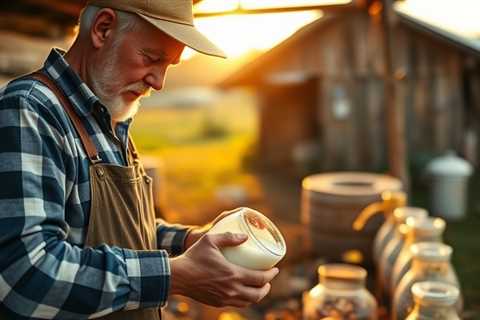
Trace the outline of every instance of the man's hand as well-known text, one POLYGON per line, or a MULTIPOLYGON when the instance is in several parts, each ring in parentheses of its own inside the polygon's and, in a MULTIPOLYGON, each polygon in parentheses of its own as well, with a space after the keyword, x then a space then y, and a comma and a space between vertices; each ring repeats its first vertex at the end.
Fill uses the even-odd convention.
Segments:
POLYGON ((261 300, 269 293, 271 286, 269 282, 278 274, 279 270, 275 268, 265 271, 250 270, 232 264, 226 260, 220 251, 222 247, 239 245, 248 239, 246 235, 228 233, 212 235, 208 234, 204 236, 181 256, 171 259, 171 294, 177 294, 184 295, 206 304, 217 307, 231 306, 238 307, 245 307, 261 300))
POLYGON ((210 223, 204 226, 200 227, 194 227, 186 236, 184 245, 185 249, 186 250, 192 246, 194 244, 205 234, 219 221, 225 217, 242 209, 242 207, 234 209, 233 210, 225 211, 220 214, 210 223))

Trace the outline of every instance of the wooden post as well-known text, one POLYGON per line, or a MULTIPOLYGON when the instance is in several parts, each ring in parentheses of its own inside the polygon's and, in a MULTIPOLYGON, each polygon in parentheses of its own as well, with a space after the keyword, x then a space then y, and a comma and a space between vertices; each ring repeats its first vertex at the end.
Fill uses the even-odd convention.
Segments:
POLYGON ((398 178, 402 181, 405 191, 409 192, 409 175, 407 165, 408 160, 405 135, 405 106, 403 101, 399 101, 396 89, 395 79, 393 41, 394 30, 393 11, 392 4, 393 0, 382 0, 383 6, 383 32, 385 72, 385 95, 387 135, 388 147, 387 145, 390 174, 398 178))

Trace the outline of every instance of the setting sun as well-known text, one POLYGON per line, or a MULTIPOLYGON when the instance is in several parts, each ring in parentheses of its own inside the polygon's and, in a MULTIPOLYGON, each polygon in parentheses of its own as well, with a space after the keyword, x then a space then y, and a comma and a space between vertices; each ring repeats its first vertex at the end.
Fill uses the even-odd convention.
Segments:
MULTIPOLYGON (((199 18, 195 20, 197 28, 226 52, 229 58, 233 58, 238 57, 252 50, 257 50, 264 51, 269 49, 282 41, 291 35, 301 27, 313 21, 322 17, 323 13, 319 10, 269 14, 241 15, 231 15, 203 18, 199 18)), ((185 59, 189 58, 195 53, 191 50, 186 50, 183 57, 185 59)))

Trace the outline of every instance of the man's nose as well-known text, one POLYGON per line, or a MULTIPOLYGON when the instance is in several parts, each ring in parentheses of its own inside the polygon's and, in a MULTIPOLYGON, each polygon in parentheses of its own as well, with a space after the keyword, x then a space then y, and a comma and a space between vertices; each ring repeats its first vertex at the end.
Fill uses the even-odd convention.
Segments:
POLYGON ((144 80, 147 85, 151 87, 155 90, 160 90, 163 88, 165 79, 166 72, 162 69, 163 70, 154 70, 147 75, 144 80))

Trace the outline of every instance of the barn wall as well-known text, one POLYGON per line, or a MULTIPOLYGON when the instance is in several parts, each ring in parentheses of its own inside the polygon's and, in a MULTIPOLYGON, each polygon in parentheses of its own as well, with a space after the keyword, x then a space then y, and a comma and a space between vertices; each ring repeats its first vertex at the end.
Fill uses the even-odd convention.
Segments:
MULTIPOLYGON (((305 37, 293 46, 283 48, 280 55, 274 56, 262 72, 264 76, 280 73, 303 73, 319 78, 317 90, 317 121, 323 135, 317 137, 322 149, 318 156, 324 170, 353 169, 372 170, 385 169, 387 156, 384 88, 382 31, 380 23, 365 13, 346 13, 305 37)), ((397 104, 406 107, 406 127, 408 153, 413 161, 423 154, 433 155, 452 148, 462 154, 465 147, 467 108, 465 104, 464 83, 465 56, 456 48, 431 36, 399 24, 395 32, 394 57, 395 84, 397 92, 397 104)), ((305 109, 291 109, 290 112, 305 113, 305 109)), ((470 86, 479 81, 473 76, 470 86)), ((280 109, 278 104, 269 107, 280 109)), ((265 143, 283 143, 278 141, 265 143)), ((472 126, 477 130, 478 125, 472 126)), ((294 119, 291 115, 289 121, 294 119)))
POLYGON ((294 154, 296 149, 300 148, 315 139, 318 135, 318 129, 316 120, 316 99, 314 87, 316 86, 316 81, 309 81, 302 84, 284 86, 272 86, 264 87, 261 102, 260 113, 260 157, 263 163, 271 167, 290 168, 294 169, 297 165, 294 154))

